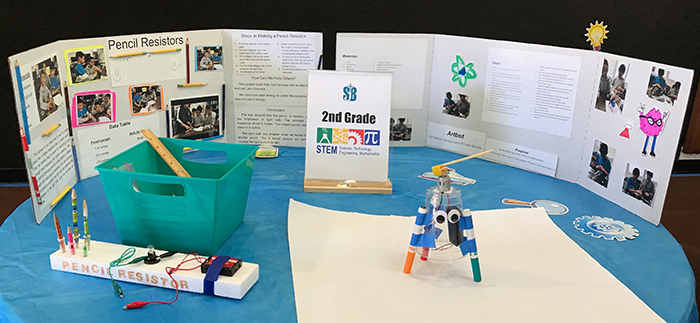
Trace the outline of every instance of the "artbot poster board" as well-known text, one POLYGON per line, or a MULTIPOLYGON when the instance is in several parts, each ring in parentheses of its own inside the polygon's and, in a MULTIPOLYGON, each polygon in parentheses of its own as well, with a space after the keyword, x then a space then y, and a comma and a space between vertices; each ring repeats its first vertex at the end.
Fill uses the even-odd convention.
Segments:
POLYGON ((245 144, 290 143, 280 138, 292 138, 296 145, 303 145, 305 133, 298 131, 305 126, 306 69, 318 69, 317 60, 322 50, 321 34, 305 32, 220 30, 216 29, 102 37, 59 41, 9 57, 8 61, 12 75, 18 116, 34 209, 35 221, 39 223, 60 199, 79 179, 96 176, 95 166, 143 140, 140 130, 149 128, 158 136, 197 140, 236 141, 235 129, 239 120, 242 127, 264 128, 267 133, 276 134, 275 140, 269 140, 260 136, 248 137, 245 144), (238 106, 234 93, 246 97, 253 92, 259 100, 269 94, 281 97, 271 105, 266 103, 250 111, 252 119, 236 119, 236 108, 245 109, 244 103, 238 106), (235 82, 242 82, 247 75, 251 79, 266 80, 267 88, 261 90, 255 83, 247 93, 244 88, 234 91, 235 82), (280 102, 293 95, 299 97, 290 114, 266 114, 285 105, 280 102), (261 41, 242 42, 249 35, 259 36, 261 41))
POLYGON ((391 99, 392 75, 386 74, 326 71, 310 71, 309 76, 308 108, 306 152, 305 179, 352 180, 386 182, 388 178, 389 118, 391 99))
MULTIPOLYGON (((336 66, 345 70, 386 72, 404 76, 403 81, 409 83, 392 93, 393 97, 412 98, 413 104, 392 105, 392 117, 413 111, 427 119, 423 138, 415 131, 410 140, 417 145, 423 145, 469 155, 490 148, 495 152, 482 158, 577 183, 655 224, 659 223, 689 95, 693 72, 687 69, 600 52, 466 37, 439 35, 371 34, 342 33, 337 36, 336 66), (426 41, 429 45, 425 54, 428 63, 422 63, 423 54, 404 54, 426 41), (421 103, 416 94, 426 90, 427 102, 421 103), (407 106, 420 106, 420 110, 406 110, 407 106), (373 49, 383 43, 381 53, 373 49), (426 78, 414 77, 426 73, 426 78)), ((414 124, 416 131, 421 124, 414 124)))

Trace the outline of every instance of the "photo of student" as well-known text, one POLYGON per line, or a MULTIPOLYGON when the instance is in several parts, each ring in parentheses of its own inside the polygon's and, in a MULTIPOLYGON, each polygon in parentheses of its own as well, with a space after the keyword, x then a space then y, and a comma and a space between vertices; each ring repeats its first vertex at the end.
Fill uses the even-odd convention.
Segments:
POLYGON ((627 86, 627 82, 625 78, 629 71, 629 64, 624 62, 619 62, 616 70, 615 75, 612 80, 612 94, 610 98, 606 103, 607 111, 617 115, 621 115, 623 111, 624 107, 624 103, 626 95, 627 86))
POLYGON ((653 201, 656 187, 657 183, 653 181, 653 173, 648 170, 644 170, 644 177, 640 185, 642 200, 646 205, 652 206, 653 201))
POLYGON ((411 141, 412 125, 412 119, 402 118, 398 118, 398 122, 397 124, 394 118, 390 118, 390 130, 389 141, 411 141))
POLYGON ((596 139, 593 149, 589 165, 590 167, 587 177, 599 184, 607 188, 610 172, 611 172, 615 153, 615 149, 607 145, 607 144, 596 139))
POLYGON ((681 82, 671 79, 670 72, 661 68, 652 67, 651 73, 649 79, 646 94, 649 98, 662 102, 675 105, 681 86, 681 82))
POLYGON ((623 180, 622 191, 628 195, 642 202, 647 205, 651 206, 654 198, 657 183, 653 181, 653 172, 646 169, 642 175, 639 167, 635 167, 628 163, 626 167, 625 175, 623 180))
POLYGON ((598 92, 596 100, 595 108, 603 112, 606 112, 606 102, 610 101, 614 94, 613 89, 613 82, 612 78, 608 75, 609 69, 609 63, 607 59, 604 59, 598 88, 598 92))
POLYGON ((454 101, 453 96, 451 92, 446 92, 445 97, 443 101, 442 112, 446 114, 462 118, 467 118, 470 113, 470 103, 469 98, 466 94, 458 93, 458 98, 457 102, 454 101))
POLYGON ((99 91, 98 93, 90 92, 76 94, 74 111, 77 125, 81 126, 102 123, 107 123, 115 121, 113 113, 114 107, 113 93, 107 91, 99 91))
POLYGON ((196 61, 195 64, 197 71, 204 71, 223 70, 223 65, 222 46, 195 46, 195 57, 196 61))
POLYGON ((206 97, 172 100, 171 105, 172 109, 171 120, 172 137, 184 139, 203 139, 217 137, 222 135, 221 129, 221 122, 218 96, 210 96, 206 97))
POLYGON ((106 80, 108 77, 106 62, 106 58, 103 47, 97 47, 93 48, 80 50, 66 50, 66 59, 70 75, 70 79, 71 84, 77 84, 100 80, 106 80))
POLYGON ((57 69, 57 56, 52 57, 32 66, 31 71, 32 78, 34 82, 34 87, 38 113, 40 122, 57 110, 59 106, 63 104, 62 89, 57 69))
POLYGON ((130 86, 130 96, 131 114, 134 115, 145 114, 160 110, 162 110, 164 104, 162 98, 162 89, 160 85, 151 84, 147 85, 130 86))

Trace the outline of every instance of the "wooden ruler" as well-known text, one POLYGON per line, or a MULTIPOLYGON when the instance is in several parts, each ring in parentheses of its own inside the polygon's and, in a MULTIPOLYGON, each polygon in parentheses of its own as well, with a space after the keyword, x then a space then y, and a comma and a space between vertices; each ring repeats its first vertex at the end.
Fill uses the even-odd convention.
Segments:
POLYGON ((170 167, 174 171, 177 176, 184 177, 191 177, 189 174, 170 152, 155 135, 150 129, 142 129, 141 132, 156 151, 170 167))

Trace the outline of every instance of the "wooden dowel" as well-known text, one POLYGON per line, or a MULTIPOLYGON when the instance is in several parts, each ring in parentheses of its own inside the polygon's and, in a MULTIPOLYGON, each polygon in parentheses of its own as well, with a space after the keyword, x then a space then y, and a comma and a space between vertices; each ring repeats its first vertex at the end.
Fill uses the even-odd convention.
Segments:
POLYGON ((439 166, 446 166, 460 162, 474 158, 493 152, 493 148, 489 150, 485 151, 466 157, 455 160, 445 163, 438 165, 439 166))

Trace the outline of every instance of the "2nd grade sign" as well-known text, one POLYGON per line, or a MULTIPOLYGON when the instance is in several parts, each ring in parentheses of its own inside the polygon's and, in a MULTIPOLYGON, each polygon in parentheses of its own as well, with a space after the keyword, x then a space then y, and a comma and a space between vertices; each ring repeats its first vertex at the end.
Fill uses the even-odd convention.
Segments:
POLYGON ((388 74, 327 71, 309 71, 306 150, 306 178, 373 181, 387 181, 388 176, 389 120, 390 116, 392 75, 388 74))

